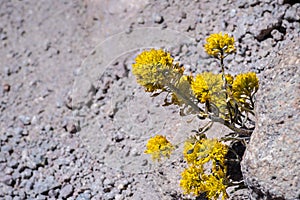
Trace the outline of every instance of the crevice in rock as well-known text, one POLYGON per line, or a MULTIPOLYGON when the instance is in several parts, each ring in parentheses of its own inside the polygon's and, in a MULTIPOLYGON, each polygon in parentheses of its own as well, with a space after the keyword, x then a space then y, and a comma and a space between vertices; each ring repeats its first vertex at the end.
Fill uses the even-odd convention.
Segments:
POLYGON ((288 4, 293 5, 300 2, 298 1, 300 0, 284 0, 283 3, 284 4, 288 4))

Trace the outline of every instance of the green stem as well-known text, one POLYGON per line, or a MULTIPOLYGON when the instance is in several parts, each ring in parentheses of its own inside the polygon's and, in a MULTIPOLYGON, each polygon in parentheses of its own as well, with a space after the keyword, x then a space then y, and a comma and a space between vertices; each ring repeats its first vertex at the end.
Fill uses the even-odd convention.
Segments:
MULTIPOLYGON (((194 110, 198 113, 205 115, 207 114, 209 119, 210 119, 214 122, 218 122, 228 127, 228 128, 242 136, 249 136, 251 135, 253 131, 252 130, 248 130, 235 127, 234 124, 232 124, 225 120, 219 117, 217 117, 204 111, 203 109, 199 108, 197 104, 196 104, 191 100, 189 96, 187 96, 183 93, 175 86, 171 83, 166 81, 165 85, 172 91, 182 99, 194 110)), ((165 78, 168 80, 170 79, 165 78)), ((225 83, 226 85, 226 82, 225 83)))
POLYGON ((215 122, 216 122, 220 123, 224 125, 233 131, 237 133, 241 136, 251 136, 251 135, 253 131, 254 130, 250 130, 238 128, 234 126, 234 125, 223 119, 219 117, 211 116, 213 115, 208 115, 208 118, 215 122))
POLYGON ((223 50, 222 52, 221 50, 220 63, 222 71, 223 88, 225 90, 226 100, 228 110, 231 122, 233 122, 233 115, 231 111, 232 106, 229 101, 227 102, 228 97, 227 90, 227 82, 225 74, 224 59, 225 58, 223 50))
POLYGON ((191 99, 184 94, 177 88, 172 84, 170 83, 165 84, 178 96, 182 99, 196 111, 196 112, 201 113, 205 113, 204 110, 203 110, 197 106, 194 102, 190 100, 191 99))

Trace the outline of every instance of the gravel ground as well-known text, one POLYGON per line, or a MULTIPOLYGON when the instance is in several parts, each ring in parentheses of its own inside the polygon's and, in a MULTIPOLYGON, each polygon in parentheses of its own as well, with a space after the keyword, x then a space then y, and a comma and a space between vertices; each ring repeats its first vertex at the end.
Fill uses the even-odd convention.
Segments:
MULTIPOLYGON (((189 124, 190 117, 179 117, 177 107, 161 107, 162 97, 150 98, 136 82, 131 73, 131 65, 136 54, 142 49, 152 47, 168 49, 175 58, 185 65, 189 72, 209 71, 220 72, 215 61, 203 53, 204 40, 209 34, 222 31, 230 33, 235 37, 238 50, 237 54, 227 59, 228 72, 235 74, 248 71, 255 71, 259 75, 267 69, 273 69, 267 63, 286 45, 300 37, 300 4, 291 0, 261 0, 202 1, 143 1, 139 0, 59 1, 23 1, 5 0, 0 2, 0 54, 1 58, 0 81, 0 199, 74 199, 78 200, 99 199, 175 199, 192 198, 187 196, 182 196, 178 184, 180 173, 185 165, 179 151, 166 163, 152 163, 147 155, 143 154, 145 143, 150 136, 159 133, 166 135, 173 141, 178 143, 200 123, 194 120, 189 124)), ((221 126, 216 126, 208 135, 217 137, 219 133, 229 131, 221 126)), ((247 198, 237 195, 236 199, 247 198)), ((247 196, 247 190, 242 195, 247 196)))

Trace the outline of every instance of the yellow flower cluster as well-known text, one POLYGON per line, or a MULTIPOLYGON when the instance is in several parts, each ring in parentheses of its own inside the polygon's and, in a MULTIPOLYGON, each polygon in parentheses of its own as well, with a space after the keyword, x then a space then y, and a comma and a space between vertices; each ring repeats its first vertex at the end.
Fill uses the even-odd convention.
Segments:
POLYGON ((188 164, 192 164, 201 165, 210 161, 214 161, 213 162, 217 161, 219 164, 224 165, 225 157, 227 153, 228 147, 217 140, 215 139, 202 139, 200 140, 190 140, 186 142, 185 141, 184 150, 184 157, 186 160, 188 164))
POLYGON ((146 154, 151 154, 153 160, 161 161, 161 157, 165 157, 169 158, 172 152, 175 148, 166 138, 166 137, 161 135, 157 135, 151 138, 150 138, 146 146, 147 149, 145 151, 146 154))
POLYGON ((156 90, 164 88, 164 82, 167 76, 171 74, 176 71, 181 73, 182 69, 177 66, 179 65, 173 65, 173 59, 170 54, 160 49, 158 50, 152 49, 148 51, 144 51, 136 57, 135 62, 132 66, 132 73, 136 76, 137 82, 141 85, 145 87, 147 92, 152 92, 156 90))
POLYGON ((204 175, 203 178, 204 183, 205 187, 204 190, 208 199, 218 199, 219 196, 222 195, 222 200, 224 200, 228 198, 229 197, 226 191, 226 185, 223 183, 225 182, 224 178, 221 178, 215 175, 211 175, 204 175))
MULTIPOLYGON (((195 77, 191 83, 191 88, 194 94, 202 104, 207 102, 212 103, 217 107, 219 112, 222 116, 222 117, 227 118, 228 116, 228 112, 226 100, 226 92, 223 87, 224 85, 223 79, 221 74, 214 74, 210 72, 206 72, 199 74, 195 77)), ((228 84, 232 84, 233 80, 232 76, 228 74, 228 75, 225 76, 227 83, 228 84)))
POLYGON ((223 83, 221 74, 217 74, 217 75, 210 72, 203 72, 205 73, 198 74, 193 80, 191 84, 191 88, 194 93, 201 103, 205 103, 207 101, 211 101, 212 99, 212 97, 219 96, 222 90, 223 83))
MULTIPOLYGON (((259 85, 259 80, 254 72, 250 72, 242 74, 237 75, 235 78, 229 74, 225 75, 227 86, 226 91, 224 88, 224 83, 221 74, 214 74, 210 72, 205 72, 197 75, 191 82, 191 89, 194 94, 198 100, 202 103, 206 103, 208 102, 214 104, 217 108, 219 113, 218 115, 224 119, 228 119, 229 113, 228 103, 229 101, 234 108, 235 103, 234 103, 233 99, 244 107, 239 109, 243 110, 245 108, 249 109, 253 109, 253 104, 252 100, 253 95, 257 92, 259 85)), ((232 108, 232 115, 234 111, 232 108)))
POLYGON ((202 193, 205 192, 204 187, 203 180, 201 176, 204 173, 203 166, 201 166, 191 165, 190 167, 185 169, 182 173, 181 175, 182 177, 180 181, 180 185, 182 189, 183 189, 185 194, 192 194, 196 196, 198 196, 202 193))
POLYGON ((219 196, 222 195, 222 200, 228 199, 228 195, 226 191, 226 185, 223 183, 225 182, 224 178, 220 177, 216 175, 209 174, 209 175, 205 174, 202 166, 195 165, 191 165, 189 168, 185 169, 183 173, 182 174, 182 178, 180 182, 181 187, 184 189, 184 193, 187 194, 192 194, 196 196, 198 196, 204 193, 205 193, 207 198, 210 199, 218 199, 219 196))
POLYGON ((207 43, 204 46, 204 48, 207 53, 208 54, 218 58, 220 58, 226 54, 230 54, 236 51, 236 49, 234 45, 234 38, 229 36, 228 34, 224 34, 224 36, 222 32, 214 34, 211 34, 206 40, 207 43))
POLYGON ((253 72, 250 72, 246 73, 237 75, 232 85, 233 95, 236 100, 240 103, 247 107, 249 107, 249 101, 251 101, 253 94, 255 94, 257 92, 259 85, 259 81, 255 73, 253 72))
POLYGON ((182 178, 180 182, 180 185, 186 194, 193 194, 197 196, 203 193, 210 199, 217 199, 221 194, 223 199, 229 198, 226 192, 227 184, 225 159, 228 149, 228 147, 215 139, 204 139, 199 140, 189 140, 185 143, 184 152, 184 156, 186 160, 189 165, 189 167, 182 172, 182 178), (205 173, 204 166, 205 163, 210 163, 212 167, 210 174, 205 173))

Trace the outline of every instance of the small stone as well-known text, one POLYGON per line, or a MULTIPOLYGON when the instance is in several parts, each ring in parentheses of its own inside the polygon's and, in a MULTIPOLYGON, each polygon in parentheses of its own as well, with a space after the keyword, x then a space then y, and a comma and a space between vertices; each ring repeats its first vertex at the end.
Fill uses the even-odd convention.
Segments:
POLYGON ((5 92, 9 92, 11 88, 11 86, 7 83, 6 82, 3 86, 3 91, 5 92))
POLYGON ((5 142, 9 141, 8 140, 8 136, 5 134, 1 134, 0 137, 0 141, 5 142))
POLYGON ((6 32, 2 32, 0 35, 0 40, 4 40, 3 41, 7 39, 8 37, 7 38, 6 32))
POLYGON ((3 163, 7 161, 7 160, 4 153, 2 152, 0 152, 0 163, 3 163))
POLYGON ((276 29, 275 29, 271 31, 271 34, 274 40, 277 41, 281 41, 283 38, 283 34, 276 29))
POLYGON ((125 199, 123 195, 121 194, 116 194, 115 196, 115 200, 124 200, 125 199))
POLYGON ((180 16, 182 19, 186 19, 187 17, 187 13, 185 12, 181 12, 181 15, 180 16))
POLYGON ((156 14, 155 14, 153 18, 154 18, 154 22, 160 24, 164 21, 164 19, 162 15, 156 14))
POLYGON ((0 179, 0 183, 1 182, 7 185, 8 186, 13 186, 15 182, 12 177, 11 175, 6 175, 4 176, 0 179))
POLYGON ((16 127, 14 130, 15 134, 18 135, 22 135, 23 133, 23 128, 21 127, 16 127))
POLYGON ((195 39, 196 42, 200 42, 202 38, 202 36, 201 35, 197 35, 195 39))
POLYGON ((126 187, 122 184, 119 184, 117 187, 117 189, 122 190, 126 187))
POLYGON ((12 178, 15 180, 19 180, 17 179, 21 178, 21 175, 18 171, 14 171, 12 175, 12 178))
POLYGON ((21 200, 21 197, 17 196, 14 196, 13 200, 21 200))
POLYGON ((35 124, 33 125, 38 124, 39 124, 39 118, 37 116, 33 116, 31 120, 31 124, 35 124))
POLYGON ((69 184, 65 186, 60 190, 60 195, 58 195, 62 198, 66 198, 71 196, 73 192, 73 186, 69 184))
POLYGON ((125 31, 126 34, 130 34, 133 30, 133 27, 132 26, 128 26, 125 31))
POLYGON ((10 145, 5 145, 1 147, 1 152, 8 152, 9 154, 13 153, 13 147, 10 145))
POLYGON ((196 26, 196 23, 193 23, 189 25, 187 29, 187 31, 191 31, 195 30, 196 26))
POLYGON ((18 192, 18 196, 22 199, 26 199, 26 194, 23 190, 19 190, 18 192))
POLYGON ((21 115, 20 117, 19 115, 19 119, 23 124, 24 125, 30 125, 31 123, 31 118, 28 116, 21 115))
POLYGON ((130 183, 130 181, 126 179, 122 181, 121 184, 123 184, 126 188, 130 183))
POLYGON ((106 200, 113 200, 115 195, 112 193, 106 193, 103 195, 103 199, 106 200))
POLYGON ((135 148, 132 148, 130 153, 132 157, 133 155, 135 157, 140 155, 139 151, 135 148))
POLYGON ((27 130, 23 130, 21 134, 21 136, 28 136, 29 135, 29 131, 27 130))
POLYGON ((177 17, 175 20, 176 23, 181 23, 182 22, 182 18, 181 17, 177 17))
POLYGON ((133 194, 133 192, 129 189, 128 189, 123 192, 125 196, 132 196, 133 194))
POLYGON ((76 200, 91 200, 91 194, 89 191, 87 192, 82 193, 77 196, 76 200))
POLYGON ((94 103, 91 105, 91 109, 94 114, 97 115, 98 115, 100 111, 99 107, 100 109, 100 105, 96 103, 94 103))
POLYGON ((62 108, 64 103, 63 104, 63 100, 61 99, 57 99, 56 102, 56 108, 62 108))
POLYGON ((297 8, 293 6, 291 7, 290 8, 286 10, 284 18, 289 21, 299 21, 300 19, 300 15, 298 11, 297 13, 297 8))
POLYGON ((123 133, 119 132, 117 132, 114 137, 113 139, 117 142, 120 142, 124 140, 124 138, 125 138, 123 133))
POLYGON ((145 159, 143 160, 141 165, 144 166, 146 166, 148 164, 148 160, 145 159))
POLYGON ((19 164, 17 160, 14 159, 12 160, 9 162, 8 161, 8 166, 14 169, 16 169, 17 168, 19 164))
POLYGON ((104 187, 105 186, 109 186, 107 185, 113 186, 114 185, 114 181, 112 179, 108 178, 106 178, 103 182, 104 187))
POLYGON ((48 198, 44 195, 39 194, 36 198, 36 200, 46 200, 48 198))
POLYGON ((49 196, 55 199, 57 199, 59 195, 59 190, 57 189, 51 189, 48 193, 49 196))
POLYGON ((77 132, 77 128, 75 124, 71 123, 68 123, 66 129, 67 127, 67 131, 72 134, 76 133, 77 132))
POLYGON ((13 200, 13 197, 11 196, 6 195, 4 199, 7 200, 13 200))
POLYGON ((42 129, 46 132, 49 132, 54 130, 52 126, 49 124, 48 124, 42 129))
POLYGON ((237 12, 236 9, 231 9, 229 15, 231 18, 235 17, 237 12))
POLYGON ((22 67, 20 66, 19 66, 16 65, 12 67, 12 73, 18 73, 20 71, 22 67))
POLYGON ((45 41, 44 44, 44 51, 48 51, 51 47, 51 42, 49 41, 45 41))
POLYGON ((6 173, 4 174, 10 175, 15 171, 10 167, 6 167, 4 171, 6 173))
POLYGON ((92 102, 94 94, 96 93, 96 90, 92 82, 87 79, 83 77, 82 78, 78 78, 74 83, 72 92, 70 96, 67 96, 66 103, 66 105, 68 108, 79 109, 85 106, 90 106, 92 102))
POLYGON ((42 194, 48 191, 50 187, 50 186, 42 181, 39 181, 35 182, 35 183, 33 188, 35 193, 40 194, 42 194))
POLYGON ((9 67, 5 67, 4 69, 4 73, 8 76, 12 75, 11 74, 11 69, 9 67))
POLYGON ((32 170, 27 168, 22 172, 23 179, 24 178, 25 179, 29 179, 32 175, 32 170))
POLYGON ((36 163, 32 160, 30 159, 29 158, 26 162, 26 167, 28 167, 30 169, 36 169, 37 167, 36 163))
POLYGON ((41 166, 45 166, 47 162, 47 158, 43 155, 41 154, 37 154, 33 157, 32 161, 34 162, 34 166, 36 167, 41 166))
POLYGON ((27 191, 32 191, 32 190, 34 187, 34 182, 30 179, 26 182, 25 189, 27 191))
POLYGON ((162 29, 166 29, 168 27, 167 23, 163 23, 162 25, 162 29))
POLYGON ((144 18, 140 17, 139 16, 137 20, 138 24, 144 24, 145 23, 144 18))

